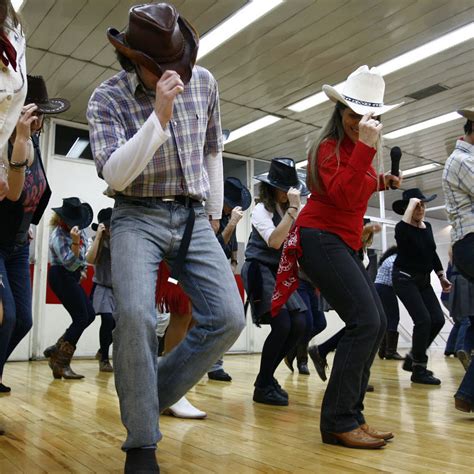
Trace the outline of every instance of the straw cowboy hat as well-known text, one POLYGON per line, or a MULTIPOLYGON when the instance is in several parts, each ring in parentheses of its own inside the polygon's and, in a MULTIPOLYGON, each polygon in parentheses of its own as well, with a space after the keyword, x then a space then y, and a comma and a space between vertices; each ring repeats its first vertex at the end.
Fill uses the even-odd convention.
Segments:
POLYGON ((424 196, 424 195, 419 188, 413 188, 407 190, 403 192, 401 200, 393 201, 392 208, 394 212, 400 215, 404 215, 405 212, 408 206, 409 202, 411 198, 417 198, 424 202, 429 202, 434 200, 437 196, 437 194, 434 194, 429 197, 424 196))
POLYGON ((470 107, 458 110, 457 112, 464 117, 471 121, 474 121, 474 106, 472 106, 470 107))
POLYGON ((323 85, 323 90, 330 100, 334 102, 341 102, 350 108, 356 113, 362 115, 372 112, 374 116, 378 116, 402 106, 404 102, 392 105, 385 105, 383 101, 385 89, 385 82, 380 72, 375 67, 370 69, 365 65, 360 67, 348 77, 342 88, 342 92, 340 92, 330 85, 323 85))
POLYGON ((172 5, 165 3, 150 3, 132 7, 129 12, 129 22, 125 32, 120 32, 114 28, 108 28, 107 35, 109 40, 117 51, 133 62, 141 65, 159 77, 167 70, 172 70, 177 72, 185 84, 190 81, 193 67, 196 61, 199 42, 199 37, 192 25, 183 18, 172 5))
POLYGON ((67 111, 70 107, 70 103, 66 99, 58 98, 48 98, 47 88, 44 80, 42 76, 35 76, 27 75, 27 95, 25 101, 25 105, 33 103, 37 105, 36 113, 47 114, 58 114, 67 111))
POLYGON ((255 179, 268 184, 287 193, 291 187, 298 189, 303 196, 308 195, 309 192, 303 180, 299 178, 295 165, 294 160, 290 158, 273 158, 271 162, 269 172, 256 176, 255 179))

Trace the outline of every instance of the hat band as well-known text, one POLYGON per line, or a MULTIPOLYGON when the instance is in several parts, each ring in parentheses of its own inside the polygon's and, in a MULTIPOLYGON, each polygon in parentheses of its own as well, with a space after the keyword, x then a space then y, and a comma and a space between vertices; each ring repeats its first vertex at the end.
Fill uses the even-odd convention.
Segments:
POLYGON ((384 104, 382 103, 370 102, 364 101, 347 96, 343 94, 343 97, 348 101, 359 105, 371 107, 383 107, 384 104))

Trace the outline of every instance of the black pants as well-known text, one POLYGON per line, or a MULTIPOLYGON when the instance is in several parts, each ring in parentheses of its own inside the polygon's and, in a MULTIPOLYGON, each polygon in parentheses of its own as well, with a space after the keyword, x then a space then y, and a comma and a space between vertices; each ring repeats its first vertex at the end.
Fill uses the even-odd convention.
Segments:
POLYGON ((336 235, 316 229, 302 228, 300 232, 303 255, 300 260, 303 270, 315 286, 319 288, 323 296, 346 324, 344 335, 338 343, 332 370, 322 404, 320 425, 322 431, 343 432, 353 430, 365 422, 363 414, 363 402, 370 374, 370 369, 382 338, 386 329, 386 320, 382 305, 373 284, 355 251, 351 249, 336 235))
POLYGON ((418 274, 409 276, 394 266, 393 271, 393 286, 396 293, 406 308, 414 323, 412 342, 412 356, 415 363, 426 364, 428 359, 426 352, 429 347, 442 328, 445 322, 442 310, 439 302, 430 283, 430 274, 418 274))
POLYGON ((72 319, 72 323, 65 332, 64 340, 69 342, 75 347, 84 330, 95 320, 95 312, 91 303, 83 288, 79 285, 80 277, 80 270, 72 272, 59 265, 50 266, 48 277, 49 283, 51 288, 70 315, 72 319))
POLYGON ((474 232, 468 234, 462 239, 456 242, 453 246, 453 262, 456 267, 461 274, 470 281, 474 283, 474 232))
POLYGON ((399 318, 400 319, 398 302, 396 294, 392 286, 384 285, 386 284, 376 283, 375 286, 378 294, 383 305, 384 311, 387 318, 387 331, 398 331, 399 318))

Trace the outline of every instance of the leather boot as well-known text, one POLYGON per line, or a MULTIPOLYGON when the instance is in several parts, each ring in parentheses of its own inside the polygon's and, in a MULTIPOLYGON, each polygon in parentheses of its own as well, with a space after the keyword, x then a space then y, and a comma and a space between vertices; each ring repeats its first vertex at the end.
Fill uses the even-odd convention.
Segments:
POLYGON ((397 331, 387 331, 385 336, 386 342, 385 358, 389 360, 405 360, 405 358, 398 353, 397 349, 399 334, 397 331))
POLYGON ((328 365, 325 358, 324 358, 319 354, 318 345, 313 345, 308 349, 308 353, 311 358, 313 362, 317 372, 322 381, 327 381, 326 369, 328 369, 328 365))
POLYGON ((53 373, 54 379, 61 379, 61 377, 68 379, 81 379, 85 376, 76 373, 71 369, 70 364, 72 358, 75 351, 75 347, 67 341, 63 341, 56 352, 52 354, 50 361, 53 373))
POLYGON ((367 449, 377 449, 387 445, 384 439, 375 438, 371 436, 359 427, 351 431, 342 433, 333 433, 321 431, 322 439, 323 443, 329 444, 340 445, 350 448, 367 449))
POLYGON ((380 344, 378 355, 380 359, 384 359, 386 357, 387 339, 387 333, 385 333, 380 344))
MULTIPOLYGON (((44 350, 43 355, 47 358, 51 358, 52 355, 57 352, 61 343, 63 342, 64 334, 57 340, 57 342, 51 346, 48 347, 44 350)), ((48 362, 49 367, 52 369, 51 359, 48 362)))
POLYGON ((299 374, 306 375, 310 375, 310 373, 308 367, 308 350, 307 352, 308 347, 305 341, 302 343, 298 344, 297 349, 297 355, 296 357, 299 374))
POLYGON ((441 380, 435 377, 432 372, 427 370, 426 366, 414 363, 411 378, 411 382, 416 383, 430 385, 441 385, 441 380))

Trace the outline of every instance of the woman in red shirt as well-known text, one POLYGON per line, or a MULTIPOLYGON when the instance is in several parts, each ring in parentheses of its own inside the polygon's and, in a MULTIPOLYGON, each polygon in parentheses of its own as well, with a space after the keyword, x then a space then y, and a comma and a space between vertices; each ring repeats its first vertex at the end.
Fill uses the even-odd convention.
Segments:
POLYGON ((374 357, 386 328, 386 317, 374 286, 358 255, 362 242, 363 217, 370 197, 376 191, 385 189, 390 180, 398 187, 400 180, 390 175, 377 174, 371 163, 381 149, 380 137, 382 125, 377 119, 381 114, 401 105, 383 106, 384 82, 382 76, 374 69, 363 66, 348 77, 342 94, 329 86, 323 86, 323 90, 336 105, 331 117, 310 150, 308 161, 308 185, 312 193, 296 222, 296 228, 288 238, 280 266, 272 311, 278 309, 280 294, 284 294, 296 265, 289 272, 288 259, 299 257, 299 265, 346 324, 346 330, 338 345, 331 374, 322 404, 320 428, 323 442, 357 448, 378 448, 386 445, 385 440, 392 438, 393 433, 377 431, 366 424, 363 414, 363 402, 374 357))

